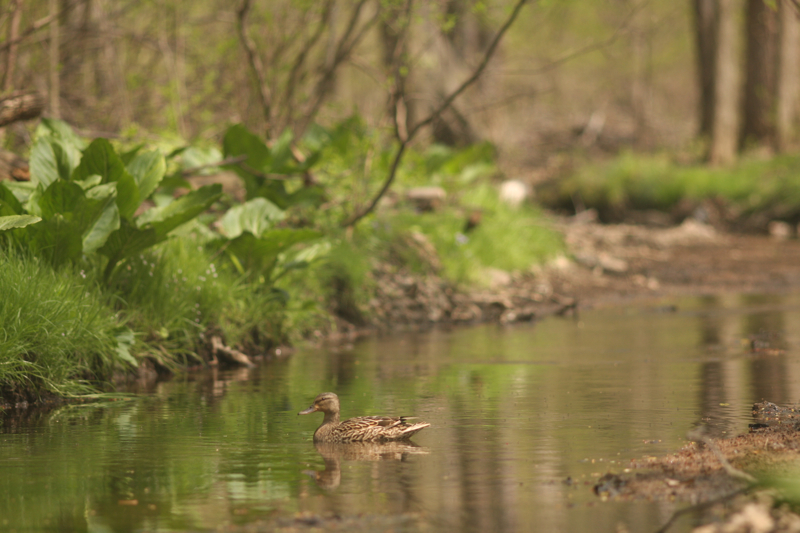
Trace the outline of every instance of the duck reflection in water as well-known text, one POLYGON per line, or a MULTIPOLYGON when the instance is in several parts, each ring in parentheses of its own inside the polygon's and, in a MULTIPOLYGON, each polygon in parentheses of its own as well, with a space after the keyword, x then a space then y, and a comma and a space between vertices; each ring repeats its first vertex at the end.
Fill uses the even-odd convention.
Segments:
POLYGON ((428 449, 417 445, 409 441, 393 442, 355 442, 347 443, 315 442, 315 447, 323 458, 325 466, 324 471, 306 470, 302 472, 312 477, 320 488, 327 490, 335 490, 341 483, 341 461, 406 461, 410 455, 425 455, 431 453, 428 449))

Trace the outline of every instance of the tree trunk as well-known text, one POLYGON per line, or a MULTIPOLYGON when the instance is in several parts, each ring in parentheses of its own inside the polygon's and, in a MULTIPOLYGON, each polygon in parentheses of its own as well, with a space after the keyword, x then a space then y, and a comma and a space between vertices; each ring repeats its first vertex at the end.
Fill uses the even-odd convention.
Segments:
POLYGON ((700 93, 698 114, 699 120, 699 136, 710 137, 714 116, 716 57, 718 22, 718 0, 694 0, 694 19, 697 71, 700 93))
POLYGON ((776 58, 777 12, 763 0, 747 0, 746 17, 746 55, 742 129, 740 135, 740 147, 752 142, 756 143, 771 142, 774 137, 774 122, 771 117, 773 111, 776 91, 776 58))
POLYGON ((736 8, 738 3, 736 0, 719 0, 718 7, 717 45, 715 63, 715 83, 712 132, 709 155, 709 159, 712 164, 729 164, 735 159, 737 146, 738 108, 738 98, 739 76, 738 69, 736 8))
POLYGON ((775 149, 779 152, 785 152, 794 139, 797 117, 798 95, 800 91, 800 29, 796 9, 792 4, 791 0, 779 0, 779 37, 776 93, 775 100, 775 149))
POLYGON ((14 74, 17 58, 18 43, 16 41, 19 35, 19 28, 22 12, 21 0, 12 0, 11 11, 11 19, 8 30, 8 42, 11 43, 7 51, 6 58, 6 67, 3 80, 3 92, 7 93, 13 90, 14 86, 14 74))
POLYGON ((50 14, 55 16, 54 20, 50 23, 49 31, 49 112, 51 117, 56 118, 60 118, 60 76, 59 72, 60 56, 59 51, 60 47, 59 18, 55 15, 59 12, 57 0, 49 0, 49 8, 50 14))

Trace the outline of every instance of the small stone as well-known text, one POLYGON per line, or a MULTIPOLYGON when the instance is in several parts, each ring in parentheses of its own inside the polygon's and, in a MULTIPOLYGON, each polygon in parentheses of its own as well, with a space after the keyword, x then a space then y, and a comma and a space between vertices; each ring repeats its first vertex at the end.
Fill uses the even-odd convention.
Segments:
POLYGON ((523 181, 513 179, 515 180, 505 180, 500 186, 499 196, 501 201, 502 201, 512 208, 518 208, 530 195, 528 187, 523 181))
POLYGON ((789 239, 792 235, 792 229, 791 225, 783 221, 774 220, 768 223, 768 231, 770 236, 775 239, 780 240, 784 240, 789 239))

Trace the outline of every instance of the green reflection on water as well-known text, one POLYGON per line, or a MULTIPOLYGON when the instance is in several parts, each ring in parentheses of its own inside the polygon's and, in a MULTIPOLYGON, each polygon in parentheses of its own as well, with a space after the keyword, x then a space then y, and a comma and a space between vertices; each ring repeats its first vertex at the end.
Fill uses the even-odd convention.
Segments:
POLYGON ((681 447, 687 430, 698 422, 711 425, 718 433, 742 431, 751 402, 764 397, 780 403, 800 398, 800 368, 796 356, 800 318, 796 297, 728 297, 680 300, 677 312, 652 306, 597 310, 572 319, 549 319, 533 326, 502 328, 491 326, 371 339, 339 351, 305 350, 257 369, 205 374, 160 384, 152 394, 137 400, 67 407, 22 418, 5 417, 0 428, 0 531, 198 531, 289 516, 296 512, 405 516, 412 513, 435 530, 523 530, 533 522, 551 530, 589 531, 613 529, 621 521, 632 529, 651 528, 664 522, 674 504, 596 504, 590 485, 602 473, 621 470, 630 458, 667 453, 681 447), (433 425, 415 437, 418 448, 387 450, 317 450, 310 439, 321 418, 296 416, 319 393, 328 389, 340 394, 343 417, 373 414, 416 415, 433 425), (784 351, 768 356, 750 353, 740 341, 765 330, 779 333, 784 351))

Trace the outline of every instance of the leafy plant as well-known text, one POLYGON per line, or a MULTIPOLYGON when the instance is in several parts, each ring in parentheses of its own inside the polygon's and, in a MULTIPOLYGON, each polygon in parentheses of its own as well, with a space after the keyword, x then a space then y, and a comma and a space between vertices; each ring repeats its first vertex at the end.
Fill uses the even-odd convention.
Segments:
POLYGON ((300 161, 292 153, 293 134, 288 129, 269 147, 256 135, 247 130, 245 126, 238 124, 227 129, 223 141, 223 154, 226 159, 244 155, 244 161, 228 166, 241 177, 244 183, 248 199, 265 198, 282 209, 303 203, 318 205, 324 197, 324 190, 318 186, 312 185, 290 192, 286 185, 286 176, 301 176, 312 168, 319 160, 325 147, 329 142, 329 134, 321 127, 312 127, 304 139, 305 145, 311 152, 300 161))
POLYGON ((257 197, 241 205, 231 208, 220 221, 220 230, 227 239, 224 246, 225 251, 240 273, 255 273, 265 281, 273 281, 285 273, 287 269, 300 268, 307 265, 308 261, 290 262, 284 254, 295 245, 308 242, 322 237, 322 233, 316 230, 307 228, 276 228, 275 225, 285 217, 284 211, 265 198, 257 197), (280 269, 276 276, 276 269, 280 269))
POLYGON ((31 186, 8 189, 0 184, 0 214, 17 217, 26 215, 33 218, 5 219, 4 225, 18 228, 13 235, 18 244, 58 265, 74 261, 85 255, 101 254, 107 258, 104 277, 107 281, 121 262, 165 240, 171 231, 201 214, 221 196, 221 185, 211 185, 192 191, 171 203, 139 212, 143 202, 152 195, 164 177, 166 166, 165 157, 157 150, 141 152, 140 146, 120 156, 108 140, 99 138, 86 145, 64 122, 46 119, 39 125, 31 155, 31 186))

